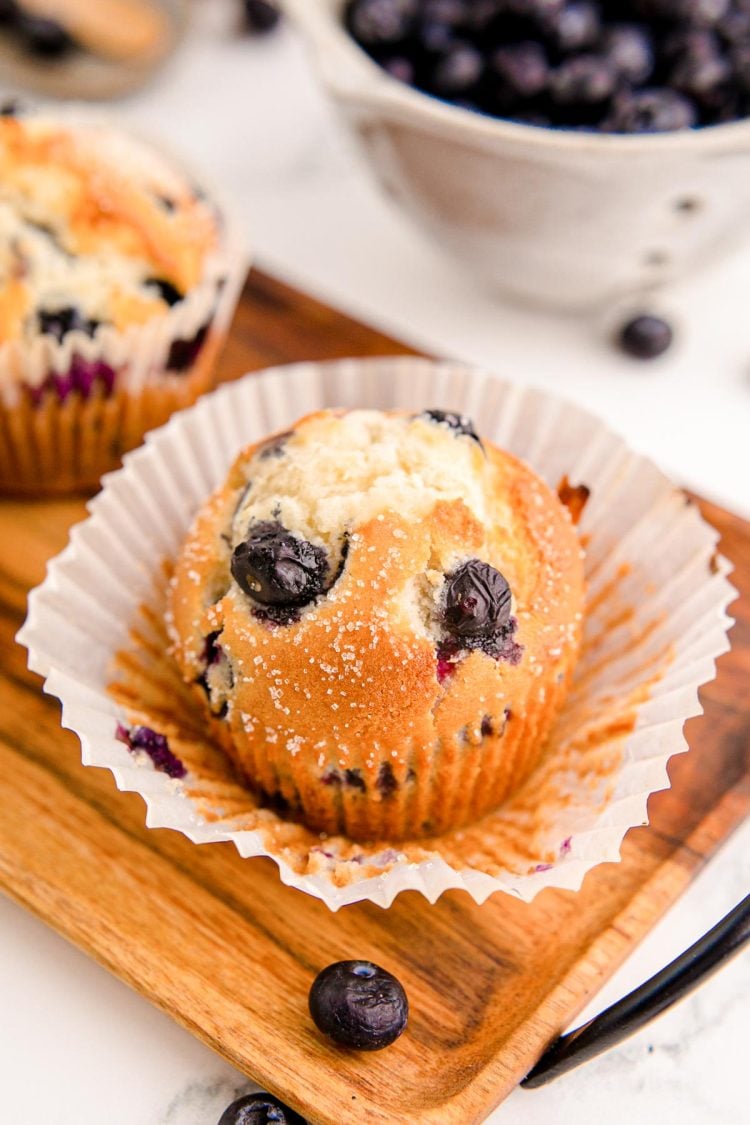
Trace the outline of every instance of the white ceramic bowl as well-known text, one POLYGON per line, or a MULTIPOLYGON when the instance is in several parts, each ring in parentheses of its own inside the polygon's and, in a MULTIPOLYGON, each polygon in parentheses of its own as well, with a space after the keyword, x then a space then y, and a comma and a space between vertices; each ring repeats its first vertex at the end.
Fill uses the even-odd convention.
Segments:
POLYGON ((698 130, 655 135, 602 135, 525 126, 461 109, 417 91, 391 78, 360 49, 340 23, 344 0, 284 0, 310 45, 326 87, 363 143, 373 169, 390 194, 443 246, 491 285, 524 300, 571 309, 593 306, 684 275, 750 236, 750 120, 698 130))

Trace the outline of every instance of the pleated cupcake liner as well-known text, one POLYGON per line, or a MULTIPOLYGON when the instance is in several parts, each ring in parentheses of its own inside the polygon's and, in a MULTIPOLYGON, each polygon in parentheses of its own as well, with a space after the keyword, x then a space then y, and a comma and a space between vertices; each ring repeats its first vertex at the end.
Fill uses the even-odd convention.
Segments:
POLYGON ((63 702, 63 725, 78 733, 85 764, 110 768, 120 788, 142 794, 148 826, 178 829, 195 842, 232 841, 242 857, 268 856, 276 862, 283 882, 321 898, 332 909, 365 899, 387 907, 402 890, 415 889, 433 901, 450 888, 463 888, 479 903, 498 890, 528 901, 547 886, 578 890, 587 872, 601 862, 617 861, 628 828, 646 823, 649 794, 669 786, 667 762, 684 749, 683 723, 701 711, 697 690, 714 676, 716 658, 728 648, 729 565, 716 551, 718 535, 666 476, 586 411, 547 394, 512 385, 491 373, 459 364, 401 357, 301 364, 264 371, 218 389, 147 437, 145 446, 126 456, 124 468, 108 477, 66 550, 51 563, 45 582, 33 592, 20 640, 29 650, 29 666, 46 678, 45 690, 63 702), (555 489, 563 479, 591 490, 578 528, 586 550, 587 605, 583 649, 570 694, 542 758, 527 781, 502 807, 473 824, 436 838, 367 845, 317 834, 263 806, 238 782, 221 747, 221 724, 211 730, 166 652, 163 612, 168 570, 200 505, 221 482, 239 449, 321 407, 452 409, 472 416, 485 436, 528 462, 555 489), (167 776, 163 760, 119 739, 136 725, 164 734, 184 776, 167 776))

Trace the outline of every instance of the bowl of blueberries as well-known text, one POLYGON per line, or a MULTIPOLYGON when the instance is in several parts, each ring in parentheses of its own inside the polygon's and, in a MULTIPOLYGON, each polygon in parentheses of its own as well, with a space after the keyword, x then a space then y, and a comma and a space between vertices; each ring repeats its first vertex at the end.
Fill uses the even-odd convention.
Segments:
POLYGON ((285 0, 312 48, 322 79, 362 143, 373 169, 388 192, 447 250, 463 261, 480 280, 514 298, 561 309, 582 310, 645 291, 693 271, 750 236, 750 0, 285 0))

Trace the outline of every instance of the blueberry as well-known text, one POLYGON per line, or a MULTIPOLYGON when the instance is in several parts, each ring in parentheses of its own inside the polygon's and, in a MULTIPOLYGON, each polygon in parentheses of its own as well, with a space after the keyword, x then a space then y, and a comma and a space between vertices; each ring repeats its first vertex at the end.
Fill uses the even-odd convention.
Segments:
POLYGON ((406 1026, 408 1015, 408 1001, 403 988, 394 976, 378 966, 368 961, 341 961, 328 966, 316 978, 309 993, 309 1007, 311 1016, 318 1029, 342 1046, 358 1050, 377 1050, 389 1046, 400 1036, 406 1026))
POLYGON ((623 23, 612 25, 605 29, 601 44, 604 53, 611 63, 620 78, 635 85, 640 85, 649 78, 654 68, 654 51, 652 39, 647 29, 639 25, 623 23))
POLYGON ((298 607, 309 603, 325 589, 328 566, 326 554, 323 549, 293 535, 278 522, 264 521, 253 525, 246 541, 240 543, 234 550, 231 561, 231 573, 244 593, 263 606, 282 607, 298 607))
POLYGON ((626 322, 620 330, 618 338, 621 349, 631 356, 641 359, 653 359, 664 353, 671 345, 673 338, 673 331, 670 325, 663 319, 650 314, 641 314, 626 322))
POLYGON ((591 0, 572 0, 550 19, 548 30, 548 34, 554 46, 563 53, 583 50, 594 46, 601 32, 601 14, 599 5, 591 0))
POLYGON ((204 344, 208 334, 208 325, 203 325, 190 339, 177 339, 172 342, 166 359, 166 370, 175 373, 181 373, 188 370, 195 362, 204 344))
POLYGON ((747 45, 750 41, 750 7, 747 10, 732 7, 719 22, 717 26, 720 34, 725 42, 731 45, 737 44, 741 46, 747 45))
POLYGON ((558 15, 564 6, 565 0, 503 0, 499 7, 503 17, 509 13, 531 20, 543 25, 558 15))
POLYGON ((481 445, 481 440, 475 430, 471 419, 459 413, 434 409, 424 410, 421 417, 447 427, 458 436, 463 435, 471 438, 481 445))
POLYGON ((251 32, 260 33, 268 32, 277 26, 281 18, 281 14, 277 5, 266 0, 244 0, 244 9, 246 26, 251 32))
POLYGON ((39 310, 37 314, 38 324, 40 333, 53 336, 59 343, 71 331, 80 331, 92 337, 99 325, 99 321, 85 318, 76 307, 67 306, 56 310, 39 310))
POLYGON ((286 443, 293 435, 294 431, 290 430, 274 435, 262 443, 257 453, 260 460, 278 459, 284 455, 286 443))
POLYGON ((415 74, 415 69, 414 65, 408 58, 401 56, 394 56, 394 57, 383 60, 382 65, 384 70, 397 80, 409 85, 414 84, 415 74))
POLYGON ((451 44, 434 69, 432 80, 432 88, 436 93, 447 96, 464 94, 473 88, 479 82, 484 68, 483 54, 471 43, 458 41, 451 44))
POLYGON ((731 67, 728 59, 721 51, 716 37, 710 32, 697 31, 686 38, 683 48, 679 53, 669 74, 669 83, 671 87, 699 101, 710 99, 717 89, 727 83, 731 75, 731 67))
POLYGON ((675 91, 665 88, 645 88, 638 91, 624 93, 615 99, 612 113, 603 126, 610 131, 626 133, 649 133, 680 130, 693 127, 697 122, 697 116, 695 108, 691 101, 675 91))
POLYGON ((568 106, 590 105, 603 102, 610 98, 616 87, 617 75, 611 62, 604 56, 592 54, 582 54, 566 59, 552 74, 550 86, 552 99, 559 105, 568 106))
POLYGON ((499 81, 498 98, 507 97, 511 100, 518 98, 532 98, 542 93, 546 88, 550 74, 550 70, 546 54, 542 46, 536 42, 527 41, 497 48, 492 57, 492 71, 499 81))
POLYGON ((376 780, 376 787, 383 797, 389 797, 398 789, 399 785, 390 762, 382 762, 379 768, 376 780))
POLYGON ((218 1125, 305 1125, 305 1119, 268 1093, 256 1093, 239 1098, 226 1109, 219 1120, 218 1125))
POLYGON ((721 19, 728 11, 731 0, 635 0, 635 8, 648 19, 667 20, 676 23, 684 23, 699 26, 711 26, 721 19))
POLYGON ((145 726, 137 726, 129 729, 118 723, 115 737, 124 744, 133 752, 142 751, 146 753, 153 763, 154 767, 161 772, 166 773, 170 778, 179 779, 184 777, 187 771, 183 763, 172 751, 169 747, 167 737, 145 726))
POLYGON ((449 633, 456 638, 466 639, 491 637, 499 632, 509 622, 511 605, 511 590, 504 576, 489 564, 478 559, 471 559, 461 565, 447 577, 442 614, 444 624, 449 633))
POLYGON ((436 56, 443 56, 455 42, 455 36, 454 29, 450 24, 433 20, 427 20, 420 25, 416 33, 416 40, 418 45, 427 55, 436 56))
POLYGON ((731 55, 735 79, 741 88, 746 92, 750 92, 750 36, 747 42, 742 44, 737 44, 733 49, 731 55))
POLYGON ((15 23, 27 49, 34 54, 50 58, 62 56, 72 47, 73 42, 63 26, 51 19, 29 15, 19 12, 15 17, 15 23))
POLYGON ((416 4, 411 0, 356 0, 348 6, 347 21, 353 36, 364 46, 370 48, 377 48, 390 46, 406 39, 412 28, 416 4))
POLYGON ((150 278, 144 283, 157 289, 160 297, 167 305, 171 307, 183 300, 185 296, 169 281, 162 278, 150 278))

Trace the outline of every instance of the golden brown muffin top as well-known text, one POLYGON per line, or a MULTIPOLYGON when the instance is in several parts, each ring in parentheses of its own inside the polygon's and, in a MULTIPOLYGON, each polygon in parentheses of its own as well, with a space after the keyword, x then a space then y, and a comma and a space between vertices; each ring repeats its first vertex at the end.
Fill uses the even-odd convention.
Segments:
POLYGON ((218 245, 218 225, 215 213, 180 172, 147 146, 110 128, 96 125, 68 125, 41 118, 0 117, 0 344, 15 339, 31 339, 44 330, 44 315, 74 309, 76 326, 92 334, 98 324, 107 323, 121 329, 164 313, 202 279, 208 254, 218 245))

